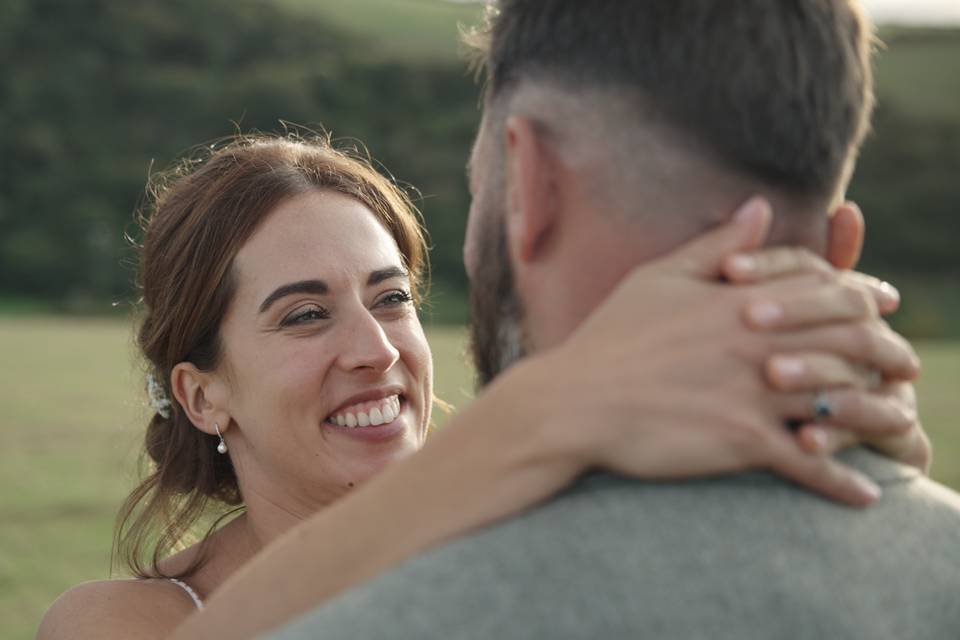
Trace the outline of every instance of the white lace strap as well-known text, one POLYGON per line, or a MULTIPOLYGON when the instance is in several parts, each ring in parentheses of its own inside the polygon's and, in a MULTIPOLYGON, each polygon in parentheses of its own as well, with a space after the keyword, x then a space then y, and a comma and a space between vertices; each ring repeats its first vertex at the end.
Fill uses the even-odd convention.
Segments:
POLYGON ((197 594, 189 585, 182 581, 177 579, 169 578, 168 580, 172 583, 182 588, 190 597, 192 599, 198 610, 203 610, 204 608, 203 602, 197 594))

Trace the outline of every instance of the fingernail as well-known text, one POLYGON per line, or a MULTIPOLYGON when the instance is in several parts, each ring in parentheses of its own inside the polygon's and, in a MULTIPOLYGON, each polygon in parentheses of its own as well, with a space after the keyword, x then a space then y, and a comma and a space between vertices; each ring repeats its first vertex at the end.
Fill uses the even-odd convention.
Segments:
POLYGON ((854 480, 861 492, 872 501, 879 499, 882 495, 881 487, 866 476, 858 475, 854 475, 854 480))
POLYGON ((755 258, 743 254, 739 254, 731 257, 728 264, 731 269, 741 275, 751 275, 757 270, 757 262, 755 258))
POLYGON ((891 307, 899 304, 901 300, 900 293, 894 286, 887 282, 882 282, 879 287, 880 291, 887 299, 891 307))
POLYGON ((902 421, 906 428, 912 427, 918 420, 917 411, 913 408, 901 404, 897 408, 900 412, 902 421))
POLYGON ((798 378, 804 374, 804 364, 802 360, 796 358, 786 357, 777 357, 774 361, 773 365, 776 372, 779 376, 789 378, 798 378))
POLYGON ((911 354, 910 359, 910 364, 912 369, 912 373, 914 377, 919 376, 922 370, 922 364, 918 356, 911 354))
POLYGON ((816 447, 817 451, 822 451, 828 446, 828 437, 826 431, 820 427, 808 427, 807 431, 808 437, 812 440, 816 447))
POLYGON ((779 304, 770 302, 760 302, 749 305, 748 314, 751 321, 757 325, 762 327, 766 327, 774 325, 783 319, 784 313, 783 309, 779 304))

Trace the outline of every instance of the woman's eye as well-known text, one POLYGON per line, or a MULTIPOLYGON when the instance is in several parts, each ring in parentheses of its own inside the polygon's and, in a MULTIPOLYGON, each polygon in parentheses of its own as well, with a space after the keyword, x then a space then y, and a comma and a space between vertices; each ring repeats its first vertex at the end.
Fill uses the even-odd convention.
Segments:
POLYGON ((321 307, 310 305, 312 306, 301 307, 284 318, 281 323, 281 326, 286 327, 299 325, 318 320, 329 319, 329 313, 321 307))
POLYGON ((396 290, 398 291, 393 291, 381 297, 378 302, 378 305, 389 306, 397 306, 411 302, 413 299, 409 292, 402 290, 396 290))

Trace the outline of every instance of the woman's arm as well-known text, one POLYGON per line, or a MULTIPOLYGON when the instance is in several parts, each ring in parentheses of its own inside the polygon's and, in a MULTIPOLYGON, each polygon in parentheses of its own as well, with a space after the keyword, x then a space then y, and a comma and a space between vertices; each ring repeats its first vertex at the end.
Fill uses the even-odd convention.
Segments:
MULTIPOLYGON (((351 494, 282 536, 214 592, 204 612, 191 616, 174 638, 247 637, 276 625, 442 541, 528 507, 561 489, 586 468, 598 465, 646 478, 682 477, 759 467, 768 467, 854 505, 867 503, 875 489, 866 479, 829 458, 804 452, 781 426, 786 408, 771 399, 758 364, 784 343, 775 339, 758 341, 740 319, 746 298, 699 272, 731 252, 751 248, 750 232, 731 227, 722 229, 668 260, 639 269, 644 275, 632 275, 571 340, 555 350, 529 358, 502 375, 417 454, 389 468, 351 494), (667 316, 637 312, 646 296, 673 308, 667 316)), ((892 370, 910 368, 909 355, 887 356, 874 363, 892 370)), ((812 337, 810 348, 830 350, 822 338, 812 337)), ((835 312, 830 303, 821 303, 821 316, 835 312)))

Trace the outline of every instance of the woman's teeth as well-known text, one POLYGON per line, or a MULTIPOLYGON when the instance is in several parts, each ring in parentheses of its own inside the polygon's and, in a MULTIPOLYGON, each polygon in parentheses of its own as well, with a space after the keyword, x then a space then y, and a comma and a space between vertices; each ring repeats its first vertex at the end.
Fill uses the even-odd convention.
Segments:
POLYGON ((330 417, 328 421, 339 426, 352 428, 374 426, 392 423, 400 414, 400 399, 397 394, 377 401, 362 403, 349 407, 330 417))

